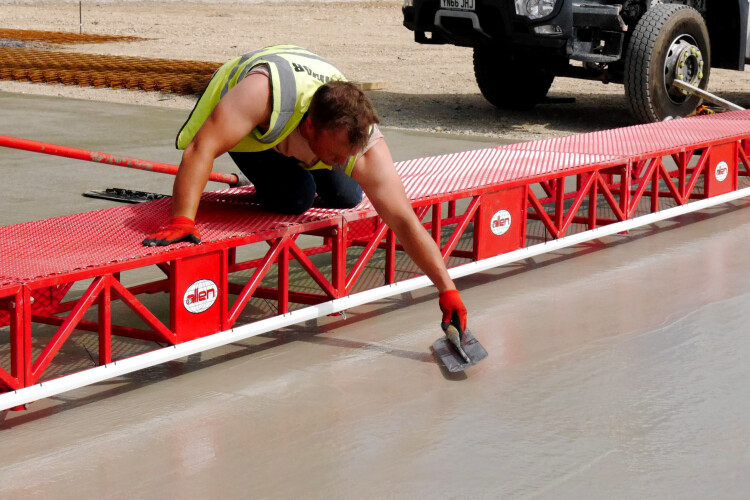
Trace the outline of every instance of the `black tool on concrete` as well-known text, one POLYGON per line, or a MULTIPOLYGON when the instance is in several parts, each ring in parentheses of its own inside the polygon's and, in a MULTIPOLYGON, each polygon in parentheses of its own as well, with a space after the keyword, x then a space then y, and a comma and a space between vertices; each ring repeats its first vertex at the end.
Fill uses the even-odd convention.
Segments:
POLYGON ((460 326, 460 321, 455 313, 450 323, 441 323, 445 336, 434 342, 433 347, 435 354, 444 365, 449 372, 456 372, 463 371, 469 367, 474 365, 486 358, 488 354, 484 348, 468 329, 462 333, 460 326))
POLYGON ((83 196, 110 200, 128 203, 138 203, 170 197, 167 195, 156 193, 133 190, 121 188, 108 188, 105 190, 93 190, 83 193, 83 196))

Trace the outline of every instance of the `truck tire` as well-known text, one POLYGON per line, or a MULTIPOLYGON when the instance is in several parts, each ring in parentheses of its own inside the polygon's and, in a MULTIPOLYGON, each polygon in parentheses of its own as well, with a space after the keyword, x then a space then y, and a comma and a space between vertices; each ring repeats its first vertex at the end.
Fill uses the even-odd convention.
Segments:
POLYGON ((699 12, 688 6, 677 4, 656 4, 651 7, 638 22, 629 41, 625 62, 625 92, 632 114, 640 121, 644 123, 685 116, 694 111, 700 102, 698 96, 682 94, 671 82, 677 77, 703 89, 707 88, 710 71, 710 43, 704 19, 699 12))
POLYGON ((517 110, 529 109, 544 99, 554 79, 554 75, 548 73, 540 68, 515 59, 504 49, 493 47, 475 47, 473 58, 475 77, 482 94, 489 102, 500 109, 517 110))

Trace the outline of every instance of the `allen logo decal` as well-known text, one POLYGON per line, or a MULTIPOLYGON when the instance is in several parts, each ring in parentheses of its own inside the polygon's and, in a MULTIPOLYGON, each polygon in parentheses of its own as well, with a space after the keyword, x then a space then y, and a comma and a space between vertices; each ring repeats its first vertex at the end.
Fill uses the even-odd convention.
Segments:
POLYGON ((201 279, 190 285, 186 291, 183 298, 183 302, 185 309, 191 313, 197 314, 205 311, 211 307, 217 299, 218 291, 216 284, 212 281, 207 279, 201 279))
POLYGON ((511 225, 511 216, 508 211, 503 209, 495 213, 492 217, 490 223, 492 233, 498 236, 505 234, 509 229, 511 225))
POLYGON ((715 175, 716 179, 720 182, 724 181, 727 177, 728 173, 728 164, 724 161, 722 161, 717 164, 715 171, 715 175))

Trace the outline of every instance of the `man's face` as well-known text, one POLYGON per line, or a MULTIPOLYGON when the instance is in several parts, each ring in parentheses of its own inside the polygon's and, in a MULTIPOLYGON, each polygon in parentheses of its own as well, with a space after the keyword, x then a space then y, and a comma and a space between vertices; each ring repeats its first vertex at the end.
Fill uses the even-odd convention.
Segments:
POLYGON ((359 152, 359 148, 350 144, 347 130, 343 129, 335 130, 318 129, 312 128, 312 134, 308 141, 309 146, 318 159, 326 164, 331 165, 337 164, 342 165, 346 163, 348 157, 355 155, 359 152))

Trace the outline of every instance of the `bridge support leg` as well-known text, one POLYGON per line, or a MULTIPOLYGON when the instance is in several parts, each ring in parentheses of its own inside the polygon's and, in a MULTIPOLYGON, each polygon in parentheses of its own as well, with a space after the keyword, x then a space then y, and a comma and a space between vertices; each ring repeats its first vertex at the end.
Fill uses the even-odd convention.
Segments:
POLYGON ((475 216, 474 235, 474 244, 475 260, 481 260, 518 249, 524 246, 526 229, 526 186, 520 186, 510 189, 482 195, 481 203, 475 216))
POLYGON ((737 190, 737 177, 738 163, 737 142, 712 147, 709 154, 707 168, 705 171, 705 195, 707 198, 737 190))
POLYGON ((218 251, 175 260, 172 265, 170 279, 170 312, 171 328, 177 335, 178 343, 213 334, 221 331, 221 321, 222 313, 220 305, 227 303, 226 298, 227 290, 220 288, 223 252, 218 251), (220 293, 224 299, 220 299, 220 293))

